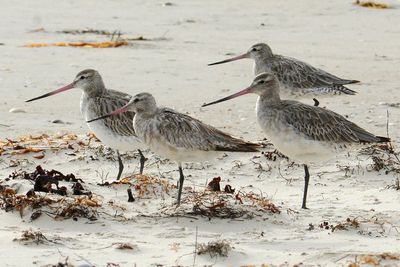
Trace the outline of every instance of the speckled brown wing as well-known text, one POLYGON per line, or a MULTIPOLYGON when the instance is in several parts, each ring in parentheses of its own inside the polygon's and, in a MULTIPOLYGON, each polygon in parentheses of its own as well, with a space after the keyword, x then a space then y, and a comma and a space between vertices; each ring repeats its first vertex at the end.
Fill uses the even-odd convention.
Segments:
POLYGON ((205 124, 198 120, 186 115, 167 108, 162 108, 157 116, 158 123, 157 129, 166 142, 175 147, 188 149, 208 151, 224 151, 247 152, 257 152, 260 145, 244 141, 233 137, 211 126, 205 124))
POLYGON ((279 112, 284 122, 294 128, 298 132, 310 139, 314 140, 337 143, 361 143, 384 142, 389 142, 388 138, 376 136, 363 129, 335 112, 322 108, 303 104, 299 102, 286 100, 287 101, 282 101, 282 112, 279 112))
POLYGON ((314 67, 306 63, 293 58, 276 55, 266 63, 270 66, 272 72, 276 75, 278 79, 283 85, 295 88, 308 88, 312 91, 319 92, 317 91, 328 93, 347 94, 354 95, 356 92, 343 86, 346 84, 356 83, 359 81, 342 79, 325 71, 314 67))

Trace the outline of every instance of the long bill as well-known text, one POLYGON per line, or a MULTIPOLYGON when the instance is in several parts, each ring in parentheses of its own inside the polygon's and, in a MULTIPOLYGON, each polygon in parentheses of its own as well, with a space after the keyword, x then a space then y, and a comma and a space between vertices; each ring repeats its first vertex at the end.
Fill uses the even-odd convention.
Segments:
POLYGON ((128 102, 126 105, 108 114, 92 119, 87 121, 87 123, 90 123, 101 119, 105 119, 105 118, 120 114, 121 113, 123 113, 129 111, 129 106, 131 103, 132 102, 128 102))
POLYGON ((253 92, 251 87, 244 89, 236 93, 226 97, 220 99, 209 103, 203 104, 202 107, 203 107, 215 104, 229 100, 243 95, 248 94, 253 92))
POLYGON ((56 94, 75 88, 73 83, 70 84, 63 87, 53 91, 45 94, 38 97, 33 98, 26 101, 27 102, 35 101, 36 100, 50 96, 56 94))
POLYGON ((246 58, 249 58, 249 54, 247 53, 240 55, 232 58, 220 61, 213 63, 208 64, 208 66, 217 65, 217 64, 221 64, 229 62, 238 60, 246 58))

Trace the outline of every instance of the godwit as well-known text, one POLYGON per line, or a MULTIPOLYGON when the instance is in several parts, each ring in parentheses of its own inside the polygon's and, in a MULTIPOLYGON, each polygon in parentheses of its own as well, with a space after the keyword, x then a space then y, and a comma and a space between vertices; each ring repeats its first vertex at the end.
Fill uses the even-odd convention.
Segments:
POLYGON ((180 204, 184 178, 182 167, 182 162, 202 161, 207 159, 218 151, 243 152, 257 152, 260 145, 244 141, 233 137, 211 126, 207 125, 196 119, 168 108, 162 108, 157 106, 154 97, 148 93, 140 93, 135 96, 123 107, 96 119, 89 120, 88 123, 126 112, 132 112, 136 113, 135 117, 129 122, 133 127, 138 137, 153 151, 160 155, 175 161, 178 163, 180 177, 179 184, 177 204, 180 204))
POLYGON ((277 149, 288 157, 304 164, 305 176, 305 182, 302 208, 306 208, 306 202, 309 179, 308 163, 324 161, 332 157, 338 149, 344 149, 352 144, 390 142, 389 138, 374 135, 361 128, 335 112, 322 108, 301 103, 297 101, 287 100, 281 100, 279 92, 279 83, 276 77, 271 73, 262 73, 257 76, 249 87, 234 94, 216 101, 203 105, 203 107, 221 102, 250 93, 254 93, 259 95, 256 106, 256 112, 258 121, 261 127, 271 140, 271 141, 277 149))
POLYGON ((265 72, 273 73, 279 81, 283 94, 291 98, 298 97, 305 95, 310 95, 314 96, 343 94, 354 95, 356 92, 345 87, 346 84, 358 83, 360 81, 352 80, 342 79, 325 71, 312 66, 309 64, 296 59, 274 54, 269 46, 264 43, 259 43, 254 45, 244 54, 225 60, 209 64, 207 65, 213 65, 220 64, 245 58, 250 58, 254 60, 254 71, 255 75, 265 72))
MULTIPOLYGON (((29 102, 50 96, 59 93, 75 88, 82 89, 80 104, 81 113, 86 121, 99 117, 125 105, 131 97, 129 94, 109 89, 106 88, 98 71, 91 69, 87 69, 78 73, 72 83, 61 88, 35 98, 25 101, 29 102)), ((131 123, 135 115, 135 112, 127 112, 123 114, 105 119, 105 120, 90 124, 87 124, 90 130, 94 132, 96 136, 106 145, 116 150, 118 158, 119 168, 117 179, 121 177, 124 166, 121 159, 119 151, 130 151, 138 149, 140 156, 140 173, 142 173, 146 159, 140 149, 141 143, 136 134, 131 123)))

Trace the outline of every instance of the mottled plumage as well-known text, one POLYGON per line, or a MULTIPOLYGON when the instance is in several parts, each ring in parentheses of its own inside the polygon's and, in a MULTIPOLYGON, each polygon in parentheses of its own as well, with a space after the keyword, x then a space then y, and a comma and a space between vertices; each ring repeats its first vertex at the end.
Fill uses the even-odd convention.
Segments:
POLYGON ((295 101, 287 100, 283 100, 277 105, 270 104, 269 108, 274 108, 277 112, 276 116, 282 119, 282 124, 293 128, 297 133, 301 134, 306 138, 313 140, 325 142, 330 142, 334 144, 347 143, 364 143, 379 142, 382 138, 374 135, 361 128, 341 115, 329 110, 323 108, 311 106, 295 101))
MULTIPOLYGON (((46 97, 68 90, 75 88, 82 88, 82 94, 80 104, 80 110, 86 121, 99 117, 125 105, 130 100, 131 96, 125 93, 108 89, 105 86, 101 76, 96 70, 91 69, 87 69, 78 73, 72 83, 64 87, 38 97, 28 100, 28 102, 46 97)), ((90 124, 87 125, 103 143, 117 151, 119 166, 118 180, 122 173, 123 165, 118 151, 130 151, 138 149, 142 146, 141 142, 136 135, 132 123, 131 123, 136 113, 132 112, 129 112, 90 124)), ((140 172, 142 173, 145 159, 141 151, 139 150, 141 157, 140 172)))
POLYGON ((138 137, 152 150, 156 153, 172 160, 177 161, 179 165, 180 179, 178 197, 178 205, 179 205, 184 178, 182 169, 181 162, 202 161, 213 156, 217 152, 221 151, 240 152, 257 152, 261 145, 243 141, 233 137, 211 126, 207 125, 196 119, 168 108, 163 108, 157 107, 154 97, 148 93, 140 93, 133 97, 128 104, 121 108, 97 119, 90 121, 91 123, 110 116, 115 116, 121 113, 132 111, 136 113, 133 122, 133 126, 138 137))
MULTIPOLYGON (((134 123, 135 128, 138 132, 139 137, 147 144, 151 147, 153 142, 164 143, 174 149, 182 149, 190 151, 220 151, 243 152, 255 152, 260 145, 249 143, 233 137, 211 126, 205 124, 200 121, 189 116, 175 111, 168 108, 158 108, 154 116, 150 118, 139 115, 135 118, 134 123)), ((176 160, 180 158, 186 159, 174 154, 176 160)), ((164 152, 157 151, 159 154, 164 152)))
POLYGON ((356 92, 344 86, 347 84, 357 83, 360 81, 343 79, 336 76, 302 61, 292 58, 274 54, 269 46, 263 43, 259 43, 254 45, 244 54, 234 58, 210 64, 209 65, 219 64, 243 58, 251 58, 255 60, 254 69, 255 76, 266 71, 274 74, 280 82, 282 93, 290 97, 299 97, 305 95, 319 96, 322 95, 330 95, 345 94, 354 95, 356 92))
MULTIPOLYGON (((81 103, 81 111, 83 115, 91 113, 90 117, 85 117, 86 121, 109 113, 116 109, 121 107, 127 104, 131 97, 130 95, 125 93, 109 89, 100 94, 96 96, 90 97, 83 93, 81 103)), ((109 117, 101 121, 101 122, 114 133, 118 135, 125 136, 136 136, 132 123, 131 123, 135 115, 135 112, 127 112, 115 116, 109 117)))
POLYGON ((389 138, 378 136, 368 132, 342 116, 334 112, 323 108, 307 105, 297 101, 289 100, 281 100, 279 93, 279 83, 276 77, 271 73, 262 73, 257 76, 249 87, 235 94, 202 106, 206 106, 228 100, 249 93, 254 93, 259 95, 256 108, 257 118, 261 127, 268 136, 276 148, 288 157, 304 164, 306 176, 305 179, 305 187, 302 207, 306 209, 306 200, 309 176, 307 164, 311 162, 323 161, 333 157, 338 149, 344 149, 350 146, 366 143, 390 142, 389 138))

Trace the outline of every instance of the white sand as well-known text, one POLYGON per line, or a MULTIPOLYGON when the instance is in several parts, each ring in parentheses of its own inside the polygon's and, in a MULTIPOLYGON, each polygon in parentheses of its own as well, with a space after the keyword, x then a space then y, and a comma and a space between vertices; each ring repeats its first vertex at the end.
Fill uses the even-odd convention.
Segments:
MULTIPOLYGON (((108 87, 134 94, 144 91, 154 94, 159 103, 186 112, 208 123, 249 140, 260 140, 265 137, 256 123, 254 112, 255 96, 248 96, 201 110, 201 104, 250 85, 252 61, 248 60, 212 67, 207 64, 227 57, 226 53, 238 54, 259 41, 268 43, 274 52, 301 59, 342 77, 360 80, 362 84, 350 86, 360 94, 320 100, 321 105, 347 116, 361 126, 379 135, 386 135, 386 111, 390 113, 389 133, 397 146, 399 138, 400 109, 384 103, 400 103, 399 67, 400 9, 377 10, 358 7, 347 1, 172 1, 173 6, 164 6, 162 1, 26 1, 5 1, 0 8, 1 63, 0 70, 0 123, 10 127, 0 126, 0 138, 15 138, 21 135, 66 131, 84 135, 88 130, 79 112, 79 90, 26 104, 24 100, 37 96, 71 82, 78 71, 87 68, 98 69, 108 87), (54 32, 66 29, 82 29, 87 28, 120 30, 127 35, 161 39, 145 42, 135 42, 133 46, 110 49, 90 49, 51 47, 34 49, 21 47, 24 43, 41 42, 103 40, 102 36, 58 34, 54 32), (8 113, 11 108, 22 108, 27 113, 8 113), (72 124, 52 124, 55 118, 72 124), (28 32, 41 27, 49 32, 28 32)), ((168 216, 136 217, 139 213, 156 214, 164 204, 170 210, 177 191, 162 199, 142 200, 132 203, 126 203, 126 187, 111 189, 96 187, 100 180, 97 169, 113 177, 118 170, 114 161, 69 162, 63 152, 41 160, 36 159, 22 169, 32 172, 38 163, 48 169, 55 168, 66 173, 73 172, 89 184, 89 189, 101 196, 105 211, 114 212, 105 204, 112 198, 127 206, 126 221, 102 215, 93 223, 85 219, 60 221, 44 216, 31 223, 28 216, 21 218, 17 212, 11 213, 0 212, 0 262, 2 266, 24 266, 54 264, 68 257, 72 265, 91 264, 102 267, 112 262, 121 266, 187 266, 192 265, 197 226, 199 243, 225 239, 234 247, 226 257, 211 258, 205 254, 196 256, 195 266, 229 266, 273 264, 346 265, 358 255, 400 251, 400 226, 399 191, 384 188, 394 183, 396 175, 365 171, 372 161, 353 152, 347 157, 341 156, 324 166, 312 166, 308 202, 309 210, 300 210, 303 185, 303 169, 300 165, 288 168, 286 161, 280 165, 283 179, 275 164, 263 158, 253 159, 264 167, 273 166, 272 171, 259 174, 257 165, 251 162, 252 155, 230 155, 206 167, 186 170, 186 185, 202 191, 206 181, 217 175, 237 189, 251 185, 271 198, 281 209, 281 214, 264 214, 253 219, 237 219, 177 218, 168 216), (57 240, 57 244, 37 245, 22 245, 12 240, 29 228, 41 231, 48 239, 57 240), (364 221, 359 229, 332 232, 318 227, 324 220, 335 225, 349 217, 364 221), (137 251, 120 251, 112 244, 117 242, 127 242, 137 245, 137 251), (336 164, 352 166, 356 171, 347 176, 336 164), (241 168, 235 167, 238 160, 244 164, 241 168), (315 226, 315 230, 307 231, 310 223, 315 226), (382 225, 374 224, 375 217, 382 225)), ((0 163, 0 178, 6 178, 15 168, 8 167, 10 158, 2 155, 0 163)), ((126 165, 126 174, 137 172, 138 160, 131 160, 126 165)), ((175 164, 160 164, 161 172, 175 170, 175 164)), ((174 184, 178 172, 167 172, 164 177, 174 184)), ((155 164, 145 170, 146 174, 160 175, 155 164)), ((27 186, 27 181, 12 181, 27 186)), ((186 198, 191 195, 185 190, 186 198)))

